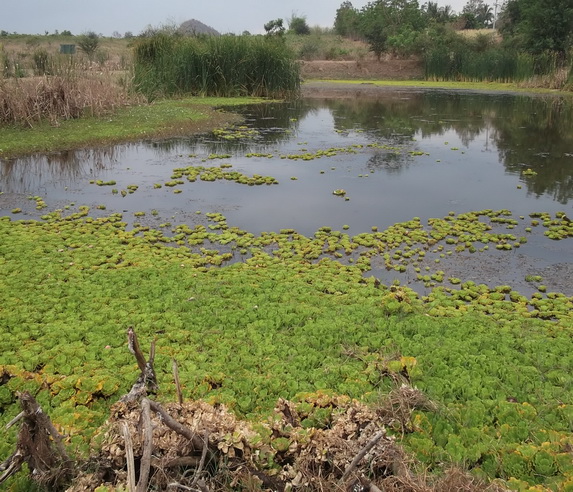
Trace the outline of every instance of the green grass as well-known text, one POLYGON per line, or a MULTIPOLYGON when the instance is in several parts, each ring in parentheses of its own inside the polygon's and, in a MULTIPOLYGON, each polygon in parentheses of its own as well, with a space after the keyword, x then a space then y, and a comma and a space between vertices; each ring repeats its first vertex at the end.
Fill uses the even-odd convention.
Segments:
POLYGON ((57 128, 45 123, 30 129, 11 127, 2 127, 2 141, 0 145, 0 159, 19 155, 40 152, 49 152, 87 146, 104 145, 155 137, 185 135, 200 130, 210 129, 232 120, 233 116, 215 111, 213 107, 238 105, 262 101, 255 98, 241 98, 195 97, 180 99, 158 100, 150 104, 127 107, 105 117, 95 118, 84 118, 62 121, 57 128))
MULTIPOLYGON (((433 81, 411 80, 379 80, 375 81, 353 80, 327 80, 321 79, 316 81, 319 82, 349 84, 357 84, 362 85, 364 84, 387 87, 413 87, 430 88, 449 89, 472 90, 518 92, 548 94, 559 94, 571 96, 571 92, 552 89, 521 87, 518 83, 500 82, 473 82, 451 81, 433 81)), ((311 83, 311 80, 306 81, 311 83)))
MULTIPOLYGON (((522 480, 524 485, 564 486, 573 481, 573 467, 568 450, 573 443, 573 379, 570 372, 573 361, 571 299, 557 294, 537 294, 529 301, 505 285, 493 290, 466 281, 455 289, 436 288, 423 299, 404 286, 385 287, 362 275, 362 270, 327 258, 317 261, 323 248, 355 244, 374 252, 391 241, 414 240, 422 244, 429 239, 416 220, 352 238, 324 227, 309 239, 290 230, 256 236, 229 226, 222 214, 205 214, 212 227, 174 226, 171 239, 142 226, 129 231, 118 213, 94 220, 85 207, 71 215, 47 214, 42 221, 0 220, 1 336, 0 371, 13 376, 0 387, 0 426, 18 414, 15 391, 32 390, 60 430, 69 435, 68 444, 85 453, 88 439, 107 416, 110 405, 134 383, 138 370, 125 342, 126 327, 134 325, 144 348, 157 338, 156 366, 161 390, 159 401, 172 400, 175 394, 171 373, 171 358, 177 359, 185 397, 225 403, 236 413, 257 420, 269 415, 279 396, 296 400, 301 393, 323 390, 375 403, 393 386, 391 361, 402 355, 417 359, 407 376, 438 405, 438 411, 417 411, 405 434, 395 428, 396 435, 428 471, 439 471, 445 463, 460 464, 481 477, 522 480), (225 249, 245 251, 243 262, 214 269, 231 258, 225 249), (545 316, 528 315, 528 302, 545 316)), ((471 214, 434 222, 431 239, 442 241, 464 228, 481 238, 483 226, 471 214)), ((10 455, 16 431, 9 431, 0 446, 0 460, 10 455)))

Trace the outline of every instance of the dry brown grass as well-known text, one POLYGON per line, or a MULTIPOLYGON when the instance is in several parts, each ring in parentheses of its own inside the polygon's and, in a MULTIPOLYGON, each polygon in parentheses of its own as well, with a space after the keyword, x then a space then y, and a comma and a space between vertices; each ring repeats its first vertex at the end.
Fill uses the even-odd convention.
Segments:
POLYGON ((460 35, 469 39, 474 39, 480 36, 489 36, 493 38, 497 42, 501 42, 501 36, 497 30, 487 29, 466 29, 462 30, 455 31, 460 35))
POLYGON ((540 88, 561 90, 566 88, 568 80, 570 69, 569 67, 563 67, 556 70, 555 72, 548 75, 537 75, 523 82, 519 83, 519 87, 532 88, 540 88))
POLYGON ((127 90, 118 83, 115 78, 107 74, 84 74, 76 76, 49 76, 20 79, 0 79, 0 124, 17 125, 32 127, 47 120, 51 125, 56 125, 63 120, 78 118, 82 116, 100 116, 130 103, 132 99, 127 90))
POLYGON ((131 65, 131 51, 128 45, 128 40, 121 39, 101 38, 99 47, 92 60, 78 50, 75 55, 60 55, 60 44, 75 44, 75 38, 62 36, 24 36, 3 38, 0 42, 0 125, 18 125, 30 127, 46 121, 55 126, 61 121, 86 116, 100 116, 132 102, 132 98, 128 92, 126 84, 121 82, 128 78, 131 65))
POLYGON ((98 50, 93 60, 89 60, 77 47, 74 37, 57 36, 23 36, 15 37, 0 38, 0 58, 7 60, 12 64, 16 64, 23 69, 22 75, 28 76, 34 74, 34 54, 40 51, 46 52, 50 59, 60 65, 62 60, 70 60, 70 55, 60 55, 60 44, 76 44, 76 53, 73 57, 73 64, 80 69, 103 70, 124 70, 129 68, 131 64, 131 51, 128 39, 100 38, 98 50))

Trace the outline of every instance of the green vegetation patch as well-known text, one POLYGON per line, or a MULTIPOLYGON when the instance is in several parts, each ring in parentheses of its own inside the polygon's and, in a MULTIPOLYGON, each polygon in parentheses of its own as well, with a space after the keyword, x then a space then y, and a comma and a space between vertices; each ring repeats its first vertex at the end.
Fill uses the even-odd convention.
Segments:
POLYGON ((135 89, 151 100, 159 96, 185 94, 234 97, 232 96, 277 97, 281 98, 298 95, 300 83, 300 69, 293 52, 281 39, 256 36, 181 36, 159 33, 153 36, 138 39, 134 46, 134 78, 133 82, 135 89))
MULTIPOLYGON (((522 86, 517 83, 507 82, 487 82, 469 81, 427 80, 368 80, 368 84, 379 86, 396 87, 411 87, 474 90, 509 92, 541 93, 571 95, 571 92, 537 87, 526 87, 522 86)), ((347 84, 364 84, 365 80, 321 80, 320 82, 347 84)))
MULTIPOLYGON (((202 181, 210 181, 225 180, 247 185, 278 184, 277 180, 270 176, 264 176, 256 174, 249 176, 237 171, 231 171, 232 165, 228 164, 221 164, 223 165, 206 167, 202 166, 190 166, 183 168, 175 168, 171 177, 171 181, 164 183, 165 186, 172 187, 179 185, 184 184, 183 177, 190 182, 195 182, 198 178, 202 181)), ((213 159, 219 157, 209 157, 213 159)), ((223 156, 224 159, 229 156, 223 156)))
MULTIPOLYGON (((398 373, 437 404, 434 409, 416 410, 407 425, 389 429, 428 470, 439 471, 444 463, 462 464, 480 476, 559 488, 573 479, 571 423, 573 416, 573 344, 572 299, 559 293, 535 294, 529 300, 507 286, 492 288, 462 281, 456 288, 436 288, 423 298, 406 287, 380 285, 376 279, 362 276, 370 257, 391 253, 405 259, 416 245, 434 241, 436 248, 450 237, 462 243, 484 239, 503 240, 484 218, 501 217, 508 211, 484 211, 434 220, 427 230, 417 218, 384 230, 352 237, 324 226, 309 238, 291 229, 254 235, 228 225, 223 214, 204 214, 210 225, 177 225, 164 233, 140 225, 128 230, 119 213, 93 219, 85 206, 75 213, 51 212, 40 221, 0 219, 0 274, 3 280, 0 325, 3 343, 0 364, 0 426, 18 414, 15 391, 30 390, 77 451, 87 453, 88 440, 107 417, 110 405, 130 387, 138 373, 137 365, 125 347, 125 329, 133 324, 144 347, 157 338, 156 367, 163 401, 175 399, 170 360, 177 359, 184 398, 226 404, 236 413, 254 420, 268 417, 280 396, 304 402, 304 395, 321 390, 374 404, 395 385, 398 373), (358 266, 344 264, 335 253, 348 251, 358 266), (243 261, 228 264, 236 256, 243 261)), ((306 415, 308 426, 324 426, 329 412, 315 409, 306 415)), ((0 446, 1 459, 12 453, 16 431, 9 431, 0 446)), ((443 272, 428 273, 438 281, 443 272)))

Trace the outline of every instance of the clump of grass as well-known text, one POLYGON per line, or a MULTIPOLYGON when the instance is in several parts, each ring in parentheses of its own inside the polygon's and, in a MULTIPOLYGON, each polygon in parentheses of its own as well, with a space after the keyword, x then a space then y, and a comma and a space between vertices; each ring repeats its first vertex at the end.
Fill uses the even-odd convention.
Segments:
POLYGON ((192 37, 179 37, 160 33, 152 37, 139 40, 134 47, 134 82, 137 89, 149 99, 162 95, 187 94, 200 95, 227 96, 287 97, 294 95, 298 92, 300 84, 299 68, 294 55, 280 39, 276 39, 248 36, 192 37))

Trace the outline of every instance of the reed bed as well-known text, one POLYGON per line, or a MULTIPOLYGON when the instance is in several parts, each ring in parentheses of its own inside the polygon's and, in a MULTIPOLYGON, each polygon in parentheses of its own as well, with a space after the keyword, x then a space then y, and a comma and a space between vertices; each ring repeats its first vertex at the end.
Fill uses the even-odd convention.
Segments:
POLYGON ((34 77, 22 79, 0 79, 0 125, 19 125, 31 127, 46 121, 53 125, 57 125, 60 121, 77 118, 84 116, 100 116, 108 113, 120 107, 128 105, 132 100, 126 88, 121 86, 110 74, 94 75, 90 74, 74 75, 66 75, 34 77))
POLYGON ((270 97, 283 98, 290 97, 298 93, 300 86, 300 77, 299 66, 292 51, 288 49, 283 40, 256 36, 226 36, 184 37, 165 34, 159 34, 152 37, 139 40, 134 48, 134 87, 150 100, 157 97, 184 94, 227 97, 240 96, 270 97))
POLYGON ((555 53, 545 53, 534 56, 530 54, 506 49, 499 47, 494 47, 481 51, 474 50, 464 45, 452 48, 440 47, 428 52, 425 57, 425 75, 428 80, 483 81, 500 82, 521 82, 551 76, 560 69, 559 56, 555 53))

